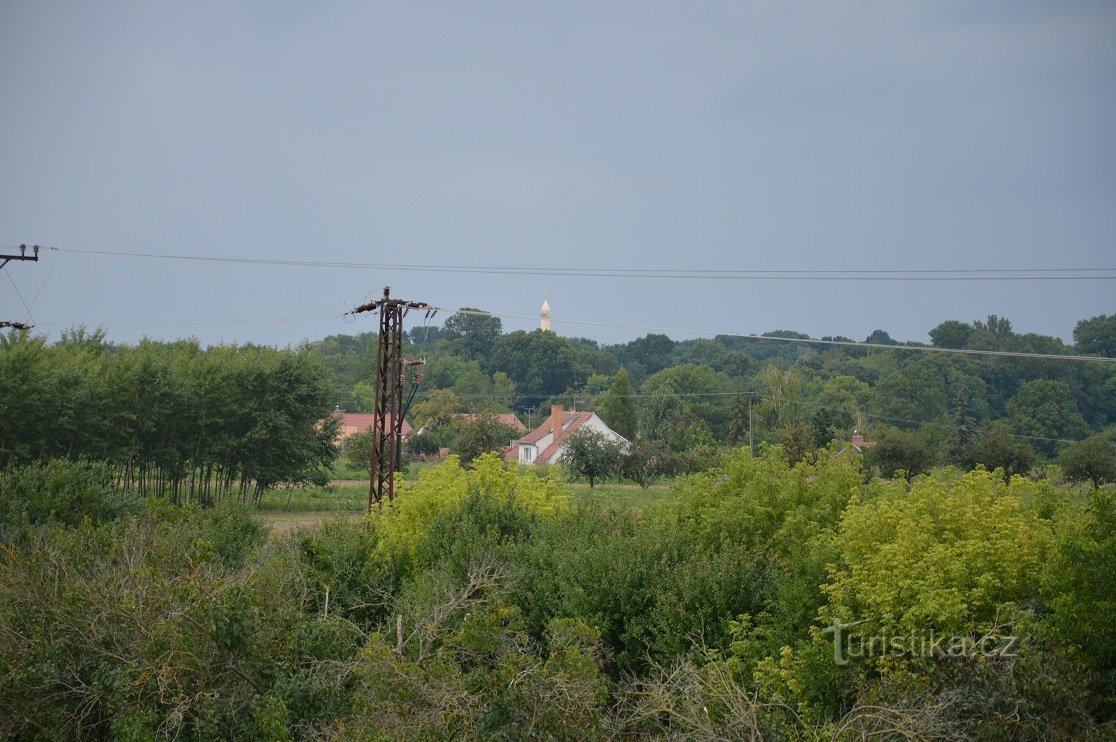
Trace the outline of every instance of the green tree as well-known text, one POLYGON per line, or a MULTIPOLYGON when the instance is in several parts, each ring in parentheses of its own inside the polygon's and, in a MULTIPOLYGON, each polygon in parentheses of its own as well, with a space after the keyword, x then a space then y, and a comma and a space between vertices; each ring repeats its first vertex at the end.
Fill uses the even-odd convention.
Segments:
POLYGON ((672 453, 663 442, 639 438, 632 441, 626 449, 622 451, 619 467, 620 476, 633 482, 645 489, 663 476, 669 476, 678 472, 681 466, 678 455, 672 453))
POLYGON ((729 385, 726 378, 707 367, 690 364, 684 364, 663 370, 646 378, 641 388, 640 432, 648 438, 667 441, 673 450, 681 451, 699 440, 710 443, 724 439, 727 431, 729 412, 721 396, 729 385))
POLYGON ((589 428, 583 428, 575 433, 567 440, 560 461, 578 478, 587 478, 592 490, 597 480, 611 476, 619 471, 622 453, 622 448, 620 444, 603 433, 589 428))
POLYGON ((576 354, 572 346, 563 338, 551 332, 536 330, 531 332, 518 331, 503 335, 496 341, 490 362, 494 369, 498 366, 516 386, 520 394, 539 394, 549 396, 561 394, 579 380, 576 371, 576 354))
POLYGON ((1059 462, 1065 475, 1072 481, 1089 481, 1095 490, 1100 488, 1102 484, 1116 481, 1116 444, 1112 440, 1111 433, 1093 435, 1080 442, 1068 444, 1061 453, 1059 462))
POLYGON ((1037 446, 1048 455, 1052 455, 1056 448, 1056 439, 1077 440, 1084 438, 1089 432, 1088 425, 1079 411, 1071 390, 1066 382, 1052 379, 1037 379, 1023 383, 1016 394, 1008 401, 1007 406, 1012 430, 1018 434, 1046 440, 1037 440, 1037 446))
POLYGON ((916 422, 929 422, 943 417, 947 411, 948 400, 945 375, 932 359, 920 358, 909 362, 901 368, 881 378, 874 388, 874 408, 880 416, 916 422))
POLYGON ((500 422, 496 416, 488 411, 476 415, 473 419, 457 422, 459 428, 457 433, 454 452, 459 455, 463 463, 469 464, 475 459, 488 452, 502 452, 516 436, 516 431, 500 422))
POLYGON ((971 469, 975 456, 975 448, 979 439, 979 427, 969 411, 965 395, 959 394, 957 398, 947 431, 946 454, 946 460, 951 464, 971 469))
POLYGON ((432 431, 438 431, 451 424, 455 413, 461 409, 461 401, 454 392, 446 389, 435 389, 428 392, 418 401, 414 403, 411 409, 411 417, 416 429, 426 429, 432 431))
POLYGON ((932 343, 936 347, 960 349, 965 348, 971 335, 976 330, 971 324, 955 320, 947 320, 929 331, 932 343))
POLYGON ((625 369, 621 368, 617 373, 608 391, 603 397, 598 406, 598 410, 601 417, 613 430, 630 441, 634 439, 636 434, 637 414, 634 393, 629 374, 625 369))
POLYGON ((1092 318, 1079 321, 1074 328, 1073 335, 1077 351, 1084 354, 1097 355, 1108 357, 1116 357, 1116 314, 1111 315, 1099 315, 1092 318))
POLYGON ((918 475, 928 473, 938 462, 940 457, 938 441, 928 428, 917 431, 906 431, 891 427, 885 427, 878 433, 876 446, 868 450, 866 457, 869 463, 877 467, 882 476, 889 477, 901 473, 903 477, 909 481, 918 475))
POLYGON ((868 344, 885 345, 898 345, 899 343, 893 339, 891 337, 887 332, 881 329, 876 329, 863 341, 868 344))
POLYGON ((345 442, 342 454, 343 461, 350 468, 359 470, 370 469, 371 465, 371 442, 372 436, 371 431, 362 431, 352 434, 345 442))
POLYGON ((653 333, 623 345, 615 346, 612 350, 621 364, 630 369, 634 366, 638 366, 642 374, 653 374, 666 368, 671 365, 671 355, 676 343, 666 335, 653 333))
POLYGON ((727 446, 734 447, 748 440, 751 422, 749 412, 749 405, 742 394, 737 394, 733 399, 729 424, 726 440, 727 446))
POLYGON ((781 429, 799 422, 801 409, 802 387, 800 376, 794 369, 781 370, 770 364, 759 374, 759 380, 765 391, 761 392, 762 408, 771 428, 781 429))
POLYGON ((484 362, 491 358, 492 349, 502 333, 502 321, 497 317, 491 316, 481 310, 470 308, 464 308, 446 319, 443 328, 442 337, 452 342, 457 341, 463 349, 466 357, 484 362))
POLYGON ((975 463, 983 464, 989 471, 1001 469, 1006 480, 1010 480, 1014 475, 1026 475, 1034 465, 1036 456, 1033 448, 1027 441, 1014 438, 1005 424, 995 424, 981 433, 975 453, 975 463))

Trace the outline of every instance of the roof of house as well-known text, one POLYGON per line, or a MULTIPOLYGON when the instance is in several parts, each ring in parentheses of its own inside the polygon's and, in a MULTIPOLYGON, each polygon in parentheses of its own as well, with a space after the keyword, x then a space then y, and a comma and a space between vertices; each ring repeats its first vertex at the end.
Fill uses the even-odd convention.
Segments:
MULTIPOLYGON (((514 413, 499 413, 494 415, 498 422, 517 431, 527 431, 526 427, 514 413)), ((453 417, 466 420, 471 423, 482 415, 471 413, 458 413, 453 417)))
POLYGON ((517 444, 536 444, 554 432, 554 436, 547 447, 540 452, 536 459, 545 462, 550 460, 570 437, 594 416, 594 412, 571 412, 563 411, 561 426, 558 431, 552 431, 552 418, 548 417, 540 426, 515 442, 517 444))
MULTIPOLYGON (((339 440, 345 440, 355 433, 368 431, 373 427, 376 415, 369 413, 355 413, 340 411, 334 411, 333 416, 340 419, 340 425, 339 440)), ((411 434, 412 428, 404 418, 402 426, 402 432, 404 436, 411 434)), ((389 427, 391 423, 390 416, 388 422, 389 427)))

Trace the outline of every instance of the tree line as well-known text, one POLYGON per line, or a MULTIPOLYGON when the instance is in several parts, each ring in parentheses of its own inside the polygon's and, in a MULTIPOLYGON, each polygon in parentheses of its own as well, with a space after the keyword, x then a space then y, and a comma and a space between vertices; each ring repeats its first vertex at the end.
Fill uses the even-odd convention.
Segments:
MULTIPOLYGON (((454 412, 517 412, 523 422, 538 423, 552 404, 596 410, 609 425, 630 440, 647 443, 659 461, 709 447, 735 446, 749 437, 757 443, 780 444, 793 456, 804 455, 835 440, 847 443, 855 431, 884 444, 874 455, 884 469, 916 472, 941 463, 1015 467, 1055 458, 1065 446, 1116 426, 1116 363, 919 352, 916 347, 1060 355, 1116 356, 1116 315, 1104 315, 1077 322, 1072 346, 1054 337, 1015 331, 1009 319, 993 315, 973 322, 947 320, 928 332, 932 344, 898 343, 884 330, 875 331, 861 344, 841 336, 821 338, 851 345, 812 344, 804 333, 773 331, 765 338, 729 336, 679 341, 655 333, 613 346, 541 331, 504 333, 499 318, 469 313, 451 315, 442 326, 411 329, 407 354, 428 359, 427 380, 411 412, 412 424, 434 435, 426 447, 451 446, 458 431, 448 425, 454 412), (800 342, 789 343, 769 338, 789 338, 800 342)), ((333 371, 337 384, 333 403, 351 409, 368 409, 371 397, 369 356, 373 337, 334 336, 309 345, 333 371)))
POLYGON ((175 503, 193 502, 210 505, 228 497, 252 500, 279 483, 304 481, 334 459, 337 422, 328 418, 329 375, 317 356, 305 350, 283 350, 254 346, 221 346, 202 349, 196 341, 160 342, 145 341, 131 348, 107 344, 103 332, 78 329, 65 332, 60 341, 52 345, 24 331, 0 336, 0 468, 57 458, 104 463, 121 489, 146 495, 165 494, 175 503))

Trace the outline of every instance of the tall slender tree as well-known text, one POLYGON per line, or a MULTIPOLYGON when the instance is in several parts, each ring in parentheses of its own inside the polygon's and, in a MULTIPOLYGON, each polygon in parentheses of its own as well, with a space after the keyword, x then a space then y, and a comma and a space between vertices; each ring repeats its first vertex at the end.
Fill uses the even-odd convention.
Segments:
POLYGON ((637 430, 637 413, 631 379, 626 369, 621 368, 617 373, 610 388, 605 394, 598 408, 602 419, 615 431, 629 440, 633 440, 637 430))

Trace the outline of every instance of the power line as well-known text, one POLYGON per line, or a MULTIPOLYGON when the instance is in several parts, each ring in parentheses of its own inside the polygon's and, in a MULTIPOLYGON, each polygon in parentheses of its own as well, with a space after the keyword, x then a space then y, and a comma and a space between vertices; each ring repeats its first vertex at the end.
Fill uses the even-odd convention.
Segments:
MULTIPOLYGON (((780 337, 775 336, 667 328, 590 321, 553 319, 553 323, 599 327, 615 329, 628 329, 652 332, 682 334, 699 336, 729 337, 760 341, 782 342, 884 350, 1027 358, 1034 359, 1086 361, 1116 363, 1116 358, 1062 354, 1048 354, 1008 351, 945 348, 933 346, 893 345, 877 343, 780 337)), ((537 320, 537 317, 522 315, 506 315, 463 308, 457 310, 438 307, 439 311, 457 312, 468 315, 487 316, 506 319, 537 320)))
POLYGON ((1116 268, 1086 267, 1082 268, 956 269, 770 269, 744 270, 720 269, 662 269, 519 267, 507 266, 376 263, 187 255, 126 251, 94 250, 50 247, 51 250, 76 254, 185 261, 212 262, 354 270, 376 270, 581 278, 590 277, 644 279, 677 279, 775 281, 1049 281, 1116 280, 1116 268))

